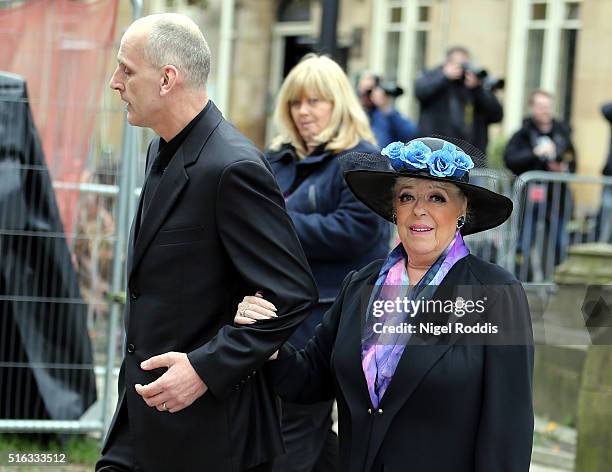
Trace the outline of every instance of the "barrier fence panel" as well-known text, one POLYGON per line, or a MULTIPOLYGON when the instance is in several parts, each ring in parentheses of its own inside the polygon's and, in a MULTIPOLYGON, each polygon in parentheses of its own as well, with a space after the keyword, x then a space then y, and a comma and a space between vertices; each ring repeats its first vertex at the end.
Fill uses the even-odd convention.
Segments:
MULTIPOLYGON (((4 157, 0 161, 2 180, 0 198, 0 337, 0 431, 22 431, 69 432, 102 431, 104 424, 100 402, 105 400, 100 375, 113 366, 107 363, 109 345, 119 346, 118 339, 108 339, 109 306, 108 295, 111 291, 111 264, 114 258, 115 240, 114 208, 118 190, 117 186, 76 184, 80 193, 78 218, 71 238, 64 232, 55 203, 55 194, 48 171, 44 165, 25 165, 4 157)), ((64 185, 60 183, 54 188, 59 194, 66 186, 74 190, 75 184, 64 185)))
MULTIPOLYGON (((92 138, 81 181, 54 181, 32 115, 23 78, 12 74, 0 73, 0 432, 46 432, 65 433, 104 432, 114 409, 118 366, 122 356, 121 295, 124 284, 124 258, 129 222, 137 201, 136 185, 142 178, 143 159, 139 131, 125 125, 123 144, 108 152, 92 138), (67 193, 75 203, 69 231, 63 221, 58 203, 67 193)), ((109 110, 101 108, 97 111, 101 121, 109 110)))
POLYGON ((466 237, 472 253, 507 269, 523 282, 543 284, 552 283, 555 268, 566 259, 568 250, 571 245, 593 242, 612 243, 612 178, 548 172, 527 172, 518 177, 505 170, 476 168, 471 172, 470 182, 502 194, 513 200, 514 210, 508 221, 496 228, 466 237), (589 205, 579 202, 587 200, 589 205))
MULTIPOLYGON (((512 250, 513 240, 516 234, 516 229, 512 218, 500 226, 483 232, 468 236, 465 238, 470 247, 472 253, 484 259, 508 268, 510 264, 510 254, 512 250)), ((495 169, 475 168, 470 173, 470 183, 478 185, 506 196, 512 199, 512 192, 513 174, 508 171, 500 169, 495 169)), ((468 205, 468 220, 470 210, 468 205)))
POLYGON ((517 228, 518 234, 510 254, 513 263, 507 266, 523 282, 545 283, 552 282, 555 268, 565 260, 569 246, 593 242, 612 243, 612 177, 596 177, 562 173, 532 171, 521 175, 514 182, 513 197, 515 206, 513 227, 517 228), (589 205, 580 202, 589 201, 589 205))
POLYGON ((124 145, 124 164, 120 175, 105 175, 102 180, 118 180, 123 186, 95 183, 53 182, 43 160, 35 165, 24 163, 33 159, 17 152, 11 153, 0 147, 0 432, 47 432, 80 433, 92 431, 103 432, 114 409, 118 366, 122 356, 122 328, 121 321, 125 244, 130 208, 134 207, 138 195, 131 169, 138 165, 139 149, 131 130, 124 145), (77 216, 70 235, 64 231, 55 202, 56 194, 79 191, 77 216))

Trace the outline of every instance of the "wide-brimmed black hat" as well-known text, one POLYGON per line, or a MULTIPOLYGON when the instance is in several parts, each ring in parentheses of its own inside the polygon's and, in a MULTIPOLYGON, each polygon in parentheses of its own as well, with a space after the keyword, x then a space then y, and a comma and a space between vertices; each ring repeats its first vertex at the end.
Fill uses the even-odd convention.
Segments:
POLYGON ((412 177, 452 183, 461 189, 468 199, 468 216, 461 230, 463 236, 487 230, 500 225, 506 221, 512 212, 513 206, 512 200, 504 196, 480 186, 469 183, 469 170, 474 167, 473 159, 457 146, 450 142, 439 138, 428 137, 415 139, 405 144, 400 142, 391 143, 378 154, 351 152, 339 157, 348 186, 358 199, 375 212, 389 221, 393 222, 393 190, 397 179, 403 177, 412 177))

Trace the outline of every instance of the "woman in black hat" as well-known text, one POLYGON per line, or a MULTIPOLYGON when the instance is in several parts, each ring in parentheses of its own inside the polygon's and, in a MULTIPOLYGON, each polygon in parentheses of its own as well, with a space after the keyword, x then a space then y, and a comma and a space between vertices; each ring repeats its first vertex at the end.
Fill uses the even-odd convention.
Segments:
MULTIPOLYGON (((419 138, 406 143, 391 143, 380 155, 352 153, 342 158, 345 179, 356 197, 382 217, 396 224, 401 243, 384 259, 348 275, 337 298, 305 348, 298 351, 286 343, 265 367, 280 397, 288 401, 307 403, 337 398, 339 418, 340 464, 341 471, 427 472, 432 471, 529 471, 533 429, 532 389, 533 349, 529 309, 522 286, 510 273, 471 254, 462 237, 500 225, 510 216, 513 202, 505 197, 469 183, 469 171, 474 165, 471 158, 452 143, 436 138, 419 138)), ((271 317, 275 313, 262 297, 246 297, 237 310, 236 323, 241 324, 271 317)))

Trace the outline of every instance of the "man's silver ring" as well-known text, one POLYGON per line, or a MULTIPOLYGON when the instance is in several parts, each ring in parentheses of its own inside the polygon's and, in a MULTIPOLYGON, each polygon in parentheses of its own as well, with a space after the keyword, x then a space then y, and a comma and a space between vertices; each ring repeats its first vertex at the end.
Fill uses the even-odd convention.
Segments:
POLYGON ((163 402, 162 407, 164 411, 168 411, 168 409, 166 403, 167 402, 163 402))
POLYGON ((245 308, 243 304, 240 304, 239 315, 243 317, 244 317, 245 313, 245 308))

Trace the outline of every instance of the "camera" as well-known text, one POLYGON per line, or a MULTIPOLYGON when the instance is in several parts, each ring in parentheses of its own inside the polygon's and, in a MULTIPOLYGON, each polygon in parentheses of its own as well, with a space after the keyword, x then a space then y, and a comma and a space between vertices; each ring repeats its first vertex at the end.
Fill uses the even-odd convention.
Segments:
POLYGON ((505 79, 503 78, 496 78, 491 76, 487 76, 483 81, 483 87, 489 90, 494 92, 494 91, 503 89, 505 86, 505 79))
POLYGON ((369 97, 370 96, 374 88, 378 87, 382 89, 385 94, 394 98, 401 96, 405 92, 397 83, 390 81, 386 82, 382 82, 380 76, 374 76, 375 82, 375 86, 364 93, 369 97))
POLYGON ((465 72, 470 72, 472 73, 482 81, 488 76, 488 71, 485 69, 481 67, 477 66, 472 63, 468 62, 461 63, 465 76, 465 72))
POLYGON ((505 78, 497 78, 489 75, 487 70, 481 67, 469 62, 464 62, 462 65, 464 73, 462 78, 465 79, 465 72, 470 72, 474 74, 481 82, 483 87, 486 89, 494 92, 494 91, 503 89, 505 85, 505 78))
POLYGON ((489 74, 488 70, 481 67, 475 65, 470 62, 465 62, 460 66, 463 67, 463 74, 465 78, 465 72, 470 72, 480 79, 481 81, 485 79, 489 74))
POLYGON ((381 83, 379 86, 385 93, 386 94, 392 97, 396 98, 400 96, 404 93, 403 89, 394 82, 384 82, 386 83, 381 83))

